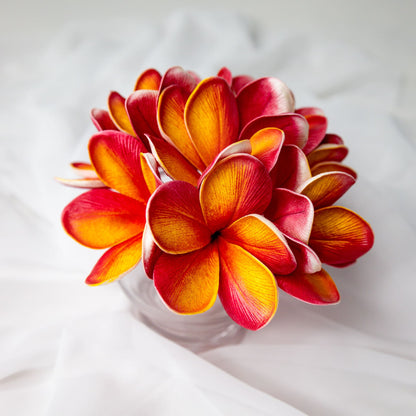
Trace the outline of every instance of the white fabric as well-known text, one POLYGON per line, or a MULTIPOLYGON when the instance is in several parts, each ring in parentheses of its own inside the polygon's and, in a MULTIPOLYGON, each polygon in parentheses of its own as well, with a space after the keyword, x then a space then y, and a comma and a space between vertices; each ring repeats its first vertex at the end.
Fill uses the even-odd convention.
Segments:
POLYGON ((0 167, 1 250, 0 281, 0 414, 5 415, 225 415, 411 415, 416 411, 416 334, 414 298, 415 289, 416 207, 415 62, 411 57, 414 38, 399 37, 401 48, 394 48, 394 32, 388 39, 381 37, 374 49, 379 52, 383 46, 395 52, 396 60, 335 38, 299 31, 262 29, 246 19, 228 13, 178 13, 160 22, 115 21, 110 24, 69 25, 42 50, 25 48, 15 51, 3 44, 5 60, 1 66, 0 136, 1 140, 0 167), (247 333, 241 345, 223 347, 196 355, 156 334, 129 315, 127 301, 117 284, 95 288, 86 287, 82 281, 100 254, 75 244, 60 228, 59 217, 63 206, 79 192, 54 183, 53 176, 69 176, 68 162, 86 159, 86 142, 94 130, 87 113, 91 107, 104 107, 110 88, 125 95, 130 92, 138 73, 151 66, 163 71, 176 64, 208 77, 225 64, 236 74, 247 73, 256 76, 276 76, 287 82, 296 95, 298 106, 320 106, 329 118, 329 130, 342 136, 351 150, 346 162, 359 172, 359 181, 340 202, 366 218, 374 229, 376 241, 373 250, 349 269, 329 269, 340 290, 342 302, 334 307, 310 307, 281 293, 279 309, 271 324, 259 332, 247 333))

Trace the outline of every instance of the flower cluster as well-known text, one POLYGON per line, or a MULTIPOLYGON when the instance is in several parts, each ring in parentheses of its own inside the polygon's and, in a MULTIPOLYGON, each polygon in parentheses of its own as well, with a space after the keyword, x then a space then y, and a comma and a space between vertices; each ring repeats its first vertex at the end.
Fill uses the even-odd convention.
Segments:
POLYGON ((66 206, 61 216, 65 231, 78 242, 90 248, 107 249, 85 281, 91 285, 114 281, 132 269, 142 260, 145 270, 167 307, 180 314, 195 314, 209 310, 218 296, 229 317, 244 327, 255 331, 267 324, 275 313, 278 302, 278 288, 303 301, 315 304, 331 304, 339 301, 339 293, 331 277, 322 267, 322 263, 340 267, 348 266, 372 247, 374 237, 370 226, 355 212, 333 204, 356 182, 356 173, 342 162, 348 151, 339 135, 327 134, 327 119, 319 108, 296 108, 293 92, 281 81, 270 77, 255 79, 248 76, 233 76, 227 68, 222 68, 217 75, 202 80, 193 72, 174 66, 163 75, 151 68, 140 75, 131 94, 126 98, 113 91, 108 97, 108 110, 93 109, 90 116, 99 132, 88 141, 90 163, 72 163, 79 179, 59 179, 64 184, 89 189, 66 206))

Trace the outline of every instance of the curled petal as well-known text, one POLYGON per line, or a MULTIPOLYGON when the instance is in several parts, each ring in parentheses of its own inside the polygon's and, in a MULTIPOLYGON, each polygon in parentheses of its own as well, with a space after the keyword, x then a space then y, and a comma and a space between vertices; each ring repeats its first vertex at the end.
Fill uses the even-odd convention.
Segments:
POLYGON ((322 268, 322 264, 319 258, 315 252, 306 244, 299 240, 289 237, 291 236, 286 235, 287 241, 296 259, 297 265, 296 271, 309 274, 319 272, 322 268))
POLYGON ((219 77, 223 77, 231 87, 232 83, 233 80, 231 71, 226 67, 224 67, 220 69, 217 75, 219 77))
POLYGON ((68 186, 78 188, 86 188, 90 189, 97 188, 107 188, 107 187, 100 179, 96 178, 71 179, 56 177, 55 180, 56 180, 62 184, 68 186))
POLYGON ((65 231, 79 243, 91 248, 107 248, 116 245, 142 233, 145 223, 145 205, 133 199, 118 193, 105 189, 94 189, 80 195, 64 208, 62 215, 62 223, 65 231))
POLYGON ((228 242, 223 238, 219 238, 220 270, 220 284, 218 293, 225 310, 230 317, 241 326, 251 330, 257 330, 268 324, 276 312, 278 301, 278 295, 277 288, 274 276, 266 266, 245 250, 237 245, 232 244, 228 242))
POLYGON ((102 257, 98 261, 89 275, 86 279, 86 283, 89 285, 99 285, 105 283, 109 283, 121 277, 134 268, 139 262, 141 258, 142 246, 142 239, 140 234, 107 250, 102 257))
POLYGON ((162 253, 156 262, 154 270, 154 281, 155 287, 164 302, 168 308, 177 313, 184 315, 202 313, 209 309, 214 303, 217 297, 219 282, 219 262, 218 249, 216 244, 210 244, 206 247, 188 254, 177 255, 173 255, 162 253))
POLYGON ((240 140, 245 139, 249 139, 256 132, 262 129, 272 127, 277 128, 283 131, 285 140, 284 145, 292 144, 297 146, 303 148, 308 139, 309 126, 305 118, 298 114, 286 114, 267 116, 262 116, 255 119, 245 126, 245 127, 240 134, 240 140))
POLYGON ((340 162, 346 157, 348 153, 348 149, 346 146, 342 145, 327 143, 329 144, 322 144, 319 146, 308 155, 308 160, 311 167, 318 163, 325 161, 333 161, 340 162))
POLYGON ((91 110, 91 119, 98 131, 109 130, 118 130, 117 126, 115 124, 111 118, 109 113, 105 110, 95 108, 91 110))
POLYGON ((157 187, 163 183, 161 179, 159 174, 157 161, 151 153, 140 153, 140 159, 141 169, 145 182, 151 195, 155 191, 157 187))
POLYGON ((326 206, 332 205, 334 203, 355 183, 355 178, 346 173, 340 172, 327 172, 314 176, 303 184, 303 185, 299 190, 299 192, 308 197, 312 202, 316 210, 317 209, 326 206))
POLYGON ((336 144, 344 144, 344 142, 342 138, 339 135, 327 133, 321 143, 324 144, 331 144, 329 143, 336 144))
POLYGON ((162 168, 171 178, 188 182, 196 186, 198 182, 200 175, 194 166, 174 147, 164 140, 153 136, 147 136, 149 140, 150 146, 153 154, 162 168))
POLYGON ((279 188, 273 190, 273 194, 271 202, 264 215, 278 227, 284 234, 301 241, 307 243, 309 238, 313 222, 314 210, 312 203, 307 197, 287 189, 279 188))
POLYGON ((343 172, 350 175, 351 176, 355 179, 357 179, 357 174, 353 169, 348 166, 341 164, 343 163, 333 161, 330 161, 326 162, 321 162, 316 164, 311 168, 311 172, 313 176, 320 175, 318 174, 329 172, 343 172))
POLYGON ((220 235, 230 243, 237 245, 243 248, 267 266, 274 274, 290 274, 296 267, 296 263, 295 258, 290 249, 283 234, 268 220, 264 217, 256 214, 251 214, 237 220, 225 229, 221 231, 220 235))
POLYGON ((160 85, 162 77, 158 71, 152 68, 145 70, 138 78, 135 84, 134 90, 142 90, 140 89, 149 90, 159 90, 160 85))
POLYGON ((250 139, 252 149, 251 154, 259 159, 265 166, 268 171, 272 169, 276 163, 284 140, 284 134, 282 130, 275 128, 265 128, 255 133, 250 139))
POLYGON ((112 120, 117 127, 119 129, 133 136, 136 135, 131 124, 130 120, 125 107, 125 98, 118 93, 113 91, 110 94, 108 98, 108 103, 109 113, 112 120))
POLYGON ((89 179, 97 179, 98 177, 95 171, 93 166, 91 164, 82 162, 72 162, 70 165, 73 170, 78 177, 89 179))
POLYGON ((106 131, 93 135, 88 145, 91 161, 100 179, 108 186, 126 195, 138 200, 145 201, 149 198, 150 194, 141 169, 140 158, 141 152, 146 151, 144 145, 137 139, 123 132, 106 131))
POLYGON ((309 127, 309 132, 307 144, 303 148, 304 153, 307 155, 319 145, 323 140, 325 136, 327 128, 328 123, 323 111, 321 109, 313 107, 308 107, 295 110, 298 113, 305 117, 308 123, 309 127))
POLYGON ((167 70, 162 79, 160 87, 160 93, 166 88, 171 85, 176 85, 180 87, 189 95, 194 89, 198 82, 194 74, 189 72, 178 66, 171 68, 167 70))
POLYGON ((200 189, 200 198, 202 210, 205 220, 212 232, 219 230, 229 225, 240 217, 253 213, 263 213, 271 200, 272 184, 269 175, 263 164, 257 159, 250 155, 240 154, 236 154, 223 159, 210 170, 202 182, 200 189))
POLYGON ((199 156, 185 126, 184 115, 186 101, 188 96, 181 87, 174 85, 165 89, 160 95, 158 105, 158 118, 159 128, 164 138, 175 147, 187 159, 198 169, 202 171, 206 166, 199 156))
POLYGON ((153 236, 147 223, 143 231, 142 242, 142 259, 144 270, 147 276, 151 279, 153 279, 154 266, 156 262, 163 252, 157 245, 154 241, 153 236))
POLYGON ((186 253, 203 248, 211 242, 211 233, 204 222, 199 202, 197 189, 187 182, 175 181, 171 181, 160 186, 154 193, 149 201, 147 211, 147 222, 149 226, 156 244, 164 251, 173 254, 181 254, 186 253))
POLYGON ((192 141, 202 161, 207 166, 213 161, 220 151, 238 139, 238 112, 235 97, 226 81, 222 78, 218 77, 212 77, 201 81, 190 96, 186 104, 185 111, 185 122, 192 141))
POLYGON ((339 302, 340 297, 336 286, 329 274, 323 269, 313 274, 302 273, 297 270, 289 276, 276 276, 279 288, 293 296, 305 302, 313 304, 334 304, 339 302))
POLYGON ((159 130, 157 122, 157 107, 158 91, 150 90, 139 90, 132 93, 126 100, 126 106, 130 122, 137 136, 141 137, 142 135, 147 134, 155 135, 159 136, 159 130))
POLYGON ((290 90, 283 82, 275 78, 260 78, 248 84, 240 90, 237 96, 237 103, 240 115, 240 128, 244 128, 251 121, 260 116, 269 116, 293 112, 294 108, 294 100, 290 90))
POLYGON ((281 150, 278 160, 274 168, 270 172, 274 187, 291 189, 292 190, 296 190, 306 181, 311 178, 311 174, 307 158, 302 151, 297 146, 291 145, 284 145, 281 150))
POLYGON ((368 223, 362 219, 359 215, 352 211, 342 207, 333 206, 320 209, 316 211, 309 243, 311 247, 318 255, 322 262, 335 266, 355 261, 359 257, 369 251, 373 244, 374 240, 373 233, 368 223))
POLYGON ((236 95, 237 94, 238 94, 242 88, 253 81, 254 81, 254 78, 250 76, 246 75, 238 75, 238 76, 232 78, 232 89, 236 95))

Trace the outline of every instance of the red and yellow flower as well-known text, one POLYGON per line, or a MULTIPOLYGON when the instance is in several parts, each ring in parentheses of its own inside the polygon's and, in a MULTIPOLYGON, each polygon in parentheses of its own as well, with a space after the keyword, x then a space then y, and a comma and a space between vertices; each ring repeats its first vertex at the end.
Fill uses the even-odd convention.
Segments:
POLYGON ((373 243, 373 234, 368 223, 350 209, 333 205, 356 181, 357 174, 342 162, 348 150, 339 136, 327 133, 327 120, 322 110, 312 107, 296 108, 293 94, 283 82, 275 78, 233 77, 228 68, 222 68, 217 75, 202 80, 192 72, 173 66, 163 76, 153 68, 146 71, 137 79, 133 93, 126 98, 115 92, 109 93, 108 110, 92 109, 92 120, 99 131, 89 142, 90 163, 71 164, 81 179, 60 179, 64 184, 91 189, 75 199, 63 210, 62 219, 65 230, 78 242, 92 248, 107 249, 87 278, 89 285, 114 281, 136 266, 142 257, 145 270, 165 304, 179 314, 201 313, 210 308, 218 296, 230 317, 245 328, 256 330, 267 324, 276 312, 279 288, 304 301, 317 304, 335 303, 340 300, 336 285, 321 264, 342 267, 351 264, 370 249, 373 243))

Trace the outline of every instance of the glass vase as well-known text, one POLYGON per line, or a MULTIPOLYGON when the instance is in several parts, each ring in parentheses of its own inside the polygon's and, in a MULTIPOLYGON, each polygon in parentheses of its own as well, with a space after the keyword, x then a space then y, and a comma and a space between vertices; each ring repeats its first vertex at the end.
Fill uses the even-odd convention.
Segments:
POLYGON ((139 266, 119 281, 123 290, 130 300, 133 314, 145 324, 162 335, 195 352, 200 352, 220 346, 239 343, 244 336, 245 330, 229 318, 218 298, 213 306, 207 311, 201 314, 191 315, 180 315, 173 312, 164 305, 153 285, 153 281, 146 276, 141 263, 139 266))

